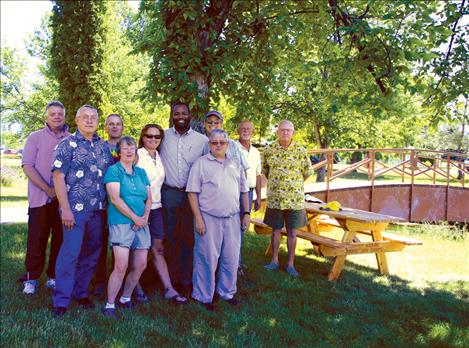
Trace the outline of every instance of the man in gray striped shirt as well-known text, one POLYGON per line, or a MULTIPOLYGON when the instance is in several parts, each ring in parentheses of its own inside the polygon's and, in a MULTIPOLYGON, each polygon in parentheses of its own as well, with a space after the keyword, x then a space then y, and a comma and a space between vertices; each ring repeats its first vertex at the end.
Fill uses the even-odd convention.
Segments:
POLYGON ((173 126, 165 131, 165 137, 160 149, 160 155, 166 174, 164 184, 162 188, 162 197, 163 215, 165 226, 165 255, 172 284, 185 296, 190 296, 191 292, 193 260, 194 234, 193 216, 185 190, 190 170, 194 161, 203 155, 204 146, 208 141, 207 137, 195 131, 190 126, 191 114, 188 104, 177 102, 172 105, 172 118, 173 126))

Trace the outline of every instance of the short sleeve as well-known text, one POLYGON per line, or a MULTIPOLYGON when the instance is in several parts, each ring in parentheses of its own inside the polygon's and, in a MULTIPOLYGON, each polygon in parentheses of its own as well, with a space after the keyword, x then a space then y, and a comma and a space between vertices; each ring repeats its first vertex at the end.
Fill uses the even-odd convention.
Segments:
POLYGON ((115 182, 119 182, 119 184, 122 180, 122 173, 117 167, 117 165, 111 165, 107 170, 104 177, 104 182, 105 184, 115 182))
POLYGON ((23 150, 22 159, 22 166, 26 165, 30 165, 34 166, 37 156, 38 149, 36 137, 35 134, 37 133, 32 133, 27 139, 23 150))
POLYGON ((189 176, 186 187, 186 192, 190 192, 199 193, 201 192, 201 181, 202 183, 201 176, 202 164, 203 158, 201 157, 194 163, 190 171, 189 176))
POLYGON ((240 160, 240 164, 241 168, 245 171, 249 169, 250 167, 245 155, 240 149, 237 145, 236 148, 238 152, 240 160))
POLYGON ((66 138, 57 145, 53 155, 53 160, 51 170, 52 171, 58 170, 64 174, 66 174, 69 172, 72 161, 73 153, 75 147, 76 149, 77 144, 73 138, 66 138))
POLYGON ((257 152, 258 165, 257 166, 256 171, 256 175, 261 175, 262 171, 262 164, 260 152, 257 152))
POLYGON ((241 169, 240 172, 240 192, 244 193, 249 191, 249 187, 247 185, 245 173, 245 171, 241 169))

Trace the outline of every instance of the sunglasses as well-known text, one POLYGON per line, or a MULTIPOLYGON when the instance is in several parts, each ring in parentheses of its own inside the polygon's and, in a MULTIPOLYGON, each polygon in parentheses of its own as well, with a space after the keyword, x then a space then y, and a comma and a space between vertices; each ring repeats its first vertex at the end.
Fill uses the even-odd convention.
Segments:
POLYGON ((160 134, 156 135, 147 134, 143 135, 148 139, 154 138, 155 139, 161 139, 161 135, 160 134))
POLYGON ((222 146, 227 144, 227 141, 210 141, 210 144, 215 146, 220 145, 222 146))
POLYGON ((209 125, 218 125, 222 123, 219 121, 207 121, 206 123, 209 125))

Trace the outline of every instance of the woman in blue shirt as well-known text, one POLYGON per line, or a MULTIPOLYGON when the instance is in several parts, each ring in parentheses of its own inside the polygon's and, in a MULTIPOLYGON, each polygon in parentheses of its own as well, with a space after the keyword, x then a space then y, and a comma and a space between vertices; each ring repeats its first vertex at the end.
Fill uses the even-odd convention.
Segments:
POLYGON ((105 316, 115 316, 115 300, 120 289, 128 266, 130 251, 132 251, 130 270, 125 280, 124 289, 117 305, 124 308, 132 308, 131 295, 142 273, 146 267, 148 251, 151 243, 148 221, 152 202, 150 188, 150 183, 145 170, 134 165, 136 157, 137 145, 133 138, 125 136, 121 138, 116 147, 116 151, 120 159, 117 163, 108 169, 104 179, 109 199, 108 215, 109 231, 109 241, 112 247, 115 261, 113 271, 108 280, 108 296, 106 305, 103 310, 105 316))

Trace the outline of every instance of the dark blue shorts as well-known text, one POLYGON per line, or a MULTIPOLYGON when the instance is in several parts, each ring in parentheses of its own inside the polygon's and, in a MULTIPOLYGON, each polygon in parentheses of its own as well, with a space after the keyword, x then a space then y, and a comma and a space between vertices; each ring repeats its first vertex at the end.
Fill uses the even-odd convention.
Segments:
POLYGON ((158 209, 153 209, 150 211, 149 220, 148 219, 151 238, 152 240, 155 239, 163 240, 165 235, 162 214, 162 208, 156 208, 158 209))

